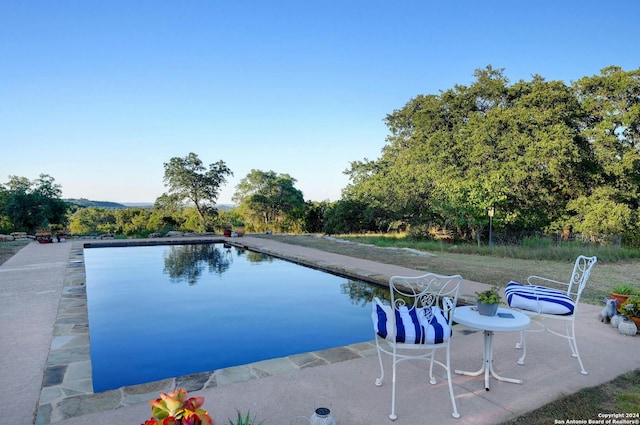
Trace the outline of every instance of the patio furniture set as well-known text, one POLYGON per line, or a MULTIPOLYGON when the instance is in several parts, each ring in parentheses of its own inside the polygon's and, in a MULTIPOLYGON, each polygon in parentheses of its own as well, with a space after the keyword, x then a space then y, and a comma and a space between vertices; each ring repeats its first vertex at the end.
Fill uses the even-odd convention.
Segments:
POLYGON ((380 377, 376 379, 375 384, 381 386, 385 377, 382 354, 386 354, 392 357, 391 386, 391 420, 396 420, 396 369, 398 363, 411 359, 421 359, 429 362, 429 376, 431 385, 437 383, 432 369, 435 364, 445 369, 452 409, 452 417, 459 418, 452 382, 452 371, 450 363, 450 344, 453 322, 483 331, 484 340, 483 362, 480 369, 472 372, 455 369, 456 374, 475 376, 484 375, 485 390, 490 391, 490 378, 510 383, 523 384, 522 380, 502 377, 495 371, 493 363, 493 337, 496 332, 520 332, 520 341, 515 345, 524 351, 517 364, 524 364, 526 353, 525 333, 547 331, 568 340, 572 356, 577 359, 582 374, 587 374, 579 354, 575 334, 575 318, 581 296, 597 258, 580 256, 576 259, 570 279, 566 283, 538 276, 530 276, 525 284, 511 281, 504 290, 509 308, 498 308, 494 316, 482 315, 475 306, 457 306, 460 286, 463 280, 460 275, 445 276, 431 273, 416 277, 394 276, 389 280, 390 303, 386 304, 376 297, 372 305, 372 317, 380 367, 380 377), (548 321, 561 321, 564 325, 564 333, 547 326, 548 321), (445 360, 441 361, 434 359, 437 349, 445 352, 445 360))

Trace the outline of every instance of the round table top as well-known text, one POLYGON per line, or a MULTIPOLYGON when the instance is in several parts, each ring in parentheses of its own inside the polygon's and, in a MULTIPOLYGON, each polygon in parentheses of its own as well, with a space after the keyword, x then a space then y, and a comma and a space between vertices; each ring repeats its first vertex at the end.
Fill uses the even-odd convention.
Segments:
POLYGON ((489 331, 506 332, 518 331, 526 329, 530 323, 530 318, 523 313, 511 309, 499 307, 496 316, 488 316, 480 315, 475 306, 464 306, 462 307, 456 307, 454 311, 453 320, 458 323, 472 328, 489 331))

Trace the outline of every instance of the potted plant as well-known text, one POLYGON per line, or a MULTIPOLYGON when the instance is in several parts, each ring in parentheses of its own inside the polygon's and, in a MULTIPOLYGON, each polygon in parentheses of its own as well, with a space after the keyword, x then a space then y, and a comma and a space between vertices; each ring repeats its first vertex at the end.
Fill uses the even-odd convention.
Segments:
POLYGON ((223 235, 226 237, 230 237, 232 232, 232 228, 231 224, 227 223, 225 223, 222 225, 223 231, 223 235))
POLYGON ((160 398, 148 401, 152 406, 152 417, 141 425, 213 425, 213 421, 207 411, 201 408, 204 403, 204 397, 192 397, 187 399, 187 391, 183 388, 179 388, 174 391, 167 394, 160 392, 160 398))
POLYGON ((233 232, 235 232, 238 237, 242 237, 245 233, 245 226, 244 222, 240 220, 236 220, 234 223, 233 232))
POLYGON ((51 231, 47 230, 37 230, 36 233, 36 240, 40 243, 44 244, 45 243, 50 243, 54 240, 52 240, 52 235, 51 231))
POLYGON ((633 287, 629 285, 625 284, 619 284, 613 288, 610 294, 610 298, 616 300, 617 307, 620 307, 629 297, 635 293, 635 291, 633 287))
POLYGON ((633 321, 636 325, 639 330, 640 328, 640 296, 630 296, 627 300, 618 307, 618 313, 633 321))
POLYGON ((493 286, 489 289, 484 291, 476 292, 477 302, 477 309, 481 315, 490 316, 494 316, 497 312, 498 306, 501 301, 501 297, 499 293, 499 286, 493 286))

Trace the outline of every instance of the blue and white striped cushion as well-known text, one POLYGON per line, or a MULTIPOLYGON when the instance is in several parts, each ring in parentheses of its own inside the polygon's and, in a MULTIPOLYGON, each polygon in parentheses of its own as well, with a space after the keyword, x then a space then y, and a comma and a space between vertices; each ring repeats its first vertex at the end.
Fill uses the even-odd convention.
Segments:
POLYGON ((382 338, 400 343, 415 344, 439 344, 448 340, 451 336, 451 329, 444 315, 439 307, 415 308, 402 307, 395 309, 396 325, 397 332, 392 327, 392 322, 390 316, 392 309, 389 305, 384 305, 376 298, 373 303, 372 317, 374 326, 374 331, 382 338))
POLYGON ((505 294, 509 307, 516 308, 540 313, 562 315, 570 315, 574 313, 575 304, 573 300, 564 292, 542 286, 526 285, 511 281, 505 289, 505 294))

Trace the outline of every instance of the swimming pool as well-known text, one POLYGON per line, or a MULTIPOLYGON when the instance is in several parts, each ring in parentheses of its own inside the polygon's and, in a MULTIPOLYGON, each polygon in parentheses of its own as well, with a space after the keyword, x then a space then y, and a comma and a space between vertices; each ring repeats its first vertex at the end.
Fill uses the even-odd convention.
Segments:
POLYGON ((352 280, 255 252, 219 243, 215 244, 165 245, 130 247, 89 248, 84 250, 85 259, 93 383, 95 392, 275 358, 367 341, 373 338, 370 314, 370 301, 375 285, 352 280))

